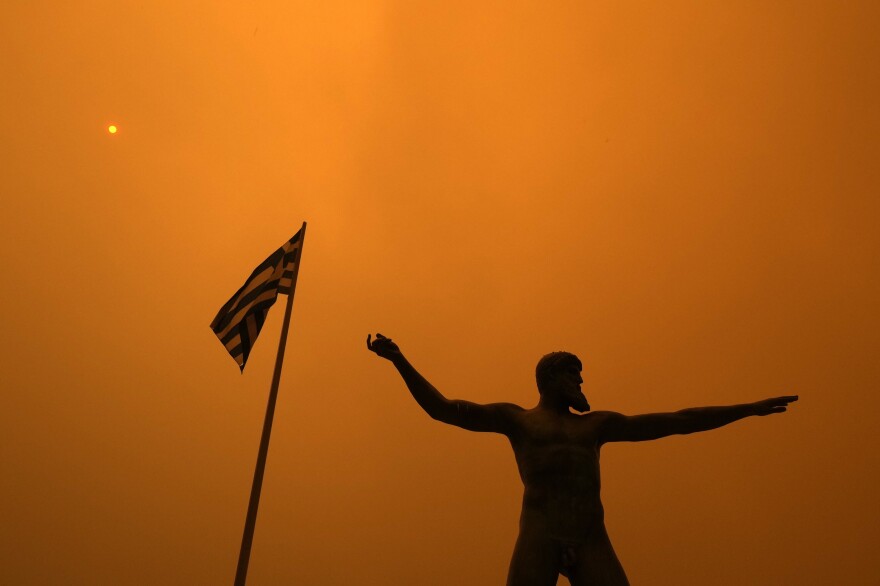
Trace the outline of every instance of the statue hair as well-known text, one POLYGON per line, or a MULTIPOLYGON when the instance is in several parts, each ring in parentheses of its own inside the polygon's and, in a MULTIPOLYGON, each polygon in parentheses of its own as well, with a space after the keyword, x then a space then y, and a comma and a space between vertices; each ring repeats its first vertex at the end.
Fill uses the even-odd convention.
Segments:
POLYGON ((544 355, 537 364, 535 374, 539 392, 543 392, 543 390, 553 377, 560 371, 572 365, 576 365, 578 369, 582 369, 582 364, 579 358, 575 355, 571 353, 563 351, 557 351, 544 355))

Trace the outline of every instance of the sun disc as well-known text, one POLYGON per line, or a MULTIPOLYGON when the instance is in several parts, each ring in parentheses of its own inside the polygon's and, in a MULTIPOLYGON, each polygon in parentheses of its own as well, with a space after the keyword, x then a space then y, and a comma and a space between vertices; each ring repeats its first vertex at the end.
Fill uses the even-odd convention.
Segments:
POLYGON ((108 128, 108 132, 111 134, 113 134, 117 133, 117 126, 113 125, 110 125, 108 128))

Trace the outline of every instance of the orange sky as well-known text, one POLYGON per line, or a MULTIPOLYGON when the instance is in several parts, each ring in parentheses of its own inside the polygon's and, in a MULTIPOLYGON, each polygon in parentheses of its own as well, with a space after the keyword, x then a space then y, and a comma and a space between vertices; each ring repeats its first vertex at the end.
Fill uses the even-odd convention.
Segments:
POLYGON ((566 348, 584 359, 585 391, 595 408, 634 413, 743 402, 793 392, 802 398, 786 416, 747 420, 711 433, 603 449, 603 494, 609 531, 633 585, 872 584, 880 535, 878 433, 880 320, 878 13, 875 2, 295 2, 12 2, 0 9, 0 99, 3 297, 0 582, 7 584, 191 585, 232 583, 283 307, 272 310, 243 376, 208 327, 216 312, 259 262, 308 220, 309 227, 247 584, 385 584, 489 586, 503 583, 516 531, 521 487, 507 441, 440 425, 420 411, 391 367, 364 350, 367 331, 393 335, 416 366, 450 398, 535 404, 534 363, 545 352, 566 348))

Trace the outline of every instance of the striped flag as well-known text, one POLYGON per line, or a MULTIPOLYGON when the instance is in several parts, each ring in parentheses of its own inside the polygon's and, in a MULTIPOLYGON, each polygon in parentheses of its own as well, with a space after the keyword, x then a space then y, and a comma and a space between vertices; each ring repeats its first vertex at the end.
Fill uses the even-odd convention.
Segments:
POLYGON ((236 361, 242 371, 271 306, 275 303, 278 293, 290 295, 295 285, 296 268, 299 263, 303 237, 303 228, 256 268, 244 284, 219 311, 210 326, 230 354, 236 361))

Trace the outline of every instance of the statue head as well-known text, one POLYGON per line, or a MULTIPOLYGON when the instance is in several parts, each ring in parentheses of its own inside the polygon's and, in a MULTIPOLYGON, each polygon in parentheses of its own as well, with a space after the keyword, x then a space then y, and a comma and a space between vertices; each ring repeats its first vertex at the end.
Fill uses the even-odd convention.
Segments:
POLYGON ((590 411, 590 405, 579 387, 583 381, 581 376, 582 364, 577 356, 568 352, 558 351, 549 353, 541 358, 536 367, 536 380, 539 392, 543 399, 556 403, 560 403, 581 412, 590 411))

